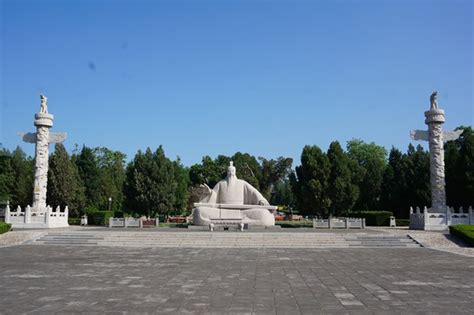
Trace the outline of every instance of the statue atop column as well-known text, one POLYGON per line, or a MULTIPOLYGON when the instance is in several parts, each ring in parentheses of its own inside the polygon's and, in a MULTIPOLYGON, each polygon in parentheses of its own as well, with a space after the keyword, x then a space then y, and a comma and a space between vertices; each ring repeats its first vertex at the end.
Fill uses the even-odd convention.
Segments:
POLYGON ((437 95, 437 91, 433 91, 433 92, 430 97, 430 110, 437 109, 438 109, 437 95))
POLYGON ((444 213, 446 209, 445 176, 444 151, 443 145, 445 141, 455 140, 459 137, 463 130, 449 131, 442 131, 442 125, 445 121, 445 116, 444 111, 438 107, 437 97, 437 93, 435 90, 430 97, 430 110, 425 112, 425 122, 428 126, 428 130, 411 130, 410 135, 413 140, 423 140, 429 142, 430 162, 431 201, 432 205, 428 212, 440 213, 444 213))
POLYGON ((40 109, 40 113, 48 113, 47 106, 47 100, 46 96, 42 95, 40 95, 41 103, 40 109))
POLYGON ((62 212, 59 205, 54 209, 48 205, 46 200, 47 192, 49 152, 49 144, 54 143, 59 143, 65 140, 67 133, 50 133, 49 129, 53 126, 54 115, 48 113, 47 104, 47 99, 44 95, 40 95, 41 104, 39 112, 35 114, 34 124, 36 127, 36 133, 18 133, 24 142, 35 144, 35 166, 34 173, 33 202, 32 206, 28 205, 22 210, 19 204, 15 211, 10 211, 8 206, 5 214, 5 222, 10 223, 15 228, 51 228, 68 227, 68 214, 69 212, 67 204, 62 212))
POLYGON ((20 137, 27 143, 35 143, 35 171, 33 195, 33 199, 32 212, 42 212, 46 207, 46 196, 47 182, 48 164, 49 152, 48 148, 50 143, 60 143, 64 141, 66 137, 66 133, 50 133, 49 129, 53 126, 54 115, 48 113, 47 104, 47 97, 43 95, 40 95, 41 104, 40 105, 40 111, 35 114, 35 120, 34 124, 37 129, 37 133, 19 133, 20 137))

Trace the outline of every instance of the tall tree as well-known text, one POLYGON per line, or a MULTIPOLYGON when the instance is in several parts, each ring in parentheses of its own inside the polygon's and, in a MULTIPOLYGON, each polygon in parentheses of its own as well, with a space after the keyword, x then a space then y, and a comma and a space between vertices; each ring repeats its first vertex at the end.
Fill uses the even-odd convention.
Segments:
POLYGON ((405 202, 402 209, 399 209, 399 214, 403 217, 408 218, 410 206, 431 207, 430 173, 430 160, 429 153, 423 149, 422 145, 417 145, 416 150, 410 143, 407 152, 408 153, 404 156, 405 168, 404 173, 406 177, 405 180, 405 187, 406 191, 403 199, 405 202))
POLYGON ((290 176, 291 185, 296 198, 297 206, 301 213, 322 216, 327 216, 331 202, 328 193, 328 183, 330 175, 330 164, 326 154, 317 146, 304 146, 301 157, 301 165, 296 167, 296 173, 292 173, 290 176))
POLYGON ((336 216, 351 210, 358 196, 359 191, 357 185, 353 183, 353 176, 350 167, 350 161, 348 156, 342 149, 339 142, 335 141, 330 144, 327 155, 330 165, 330 174, 328 182, 328 196, 331 200, 330 213, 336 216))
MULTIPOLYGON (((237 171, 237 176, 238 178, 246 181, 258 190, 260 190, 260 183, 262 176, 262 171, 259 163, 256 157, 255 157, 247 153, 236 152, 231 158, 237 171)), ((227 171, 228 162, 225 166, 225 170, 227 171)))
POLYGON ((464 131, 456 141, 448 141, 445 146, 446 180, 447 204, 458 209, 461 205, 465 208, 474 205, 474 133, 471 127, 459 126, 461 127, 456 128, 464 131))
POLYGON ((23 207, 32 204, 33 185, 34 179, 34 160, 26 155, 23 150, 18 146, 12 153, 10 161, 10 165, 14 175, 14 181, 12 185, 11 196, 11 201, 10 199, 12 205, 19 205, 23 207))
POLYGON ((374 143, 366 143, 363 141, 358 139, 354 139, 347 142, 347 149, 349 157, 356 162, 358 167, 355 172, 359 188, 359 197, 354 208, 357 210, 377 210, 380 206, 380 200, 381 188, 386 162, 386 151, 383 147, 379 146, 374 143))
POLYGON ((289 178, 285 180, 277 183, 276 184, 274 188, 274 194, 273 192, 270 199, 270 203, 274 205, 281 205, 293 208, 295 207, 295 196, 292 189, 289 178))
POLYGON ((93 207, 99 209, 101 204, 100 195, 100 171, 96 157, 93 149, 85 146, 84 145, 79 155, 74 157, 74 161, 77 167, 85 189, 86 203, 87 207, 93 207))
POLYGON ((71 160, 66 150, 61 143, 55 145, 55 152, 50 156, 49 163, 47 195, 47 203, 54 207, 59 205, 61 208, 68 206, 70 212, 70 216, 75 217, 79 216, 85 204, 84 188, 76 166, 71 160))
POLYGON ((174 175, 176 183, 175 200, 173 208, 176 212, 182 214, 186 212, 188 204, 187 203, 189 195, 188 189, 190 185, 189 174, 189 170, 183 166, 178 156, 176 161, 173 162, 174 175))
POLYGON ((190 180, 193 187, 200 184, 206 184, 212 188, 218 181, 222 179, 223 170, 220 165, 209 156, 203 156, 201 164, 196 164, 191 167, 189 173, 190 180))
POLYGON ((140 151, 136 154, 133 161, 128 165, 126 173, 127 177, 125 187, 126 205, 129 210, 137 213, 149 215, 166 214, 177 213, 176 205, 181 203, 176 199, 180 197, 178 180, 176 174, 176 164, 167 158, 161 145, 154 153, 148 147, 144 154, 140 151))
POLYGON ((386 210, 392 211, 399 218, 404 217, 400 215, 406 205, 405 199, 406 193, 406 176, 405 171, 406 169, 402 152, 394 147, 393 146, 389 154, 388 163, 383 176, 383 182, 381 190, 381 205, 386 210))
POLYGON ((93 150, 99 171, 99 192, 98 196, 99 206, 100 209, 107 209, 109 205, 109 197, 111 200, 111 209, 116 210, 122 209, 124 199, 123 190, 123 186, 126 177, 125 172, 125 161, 126 155, 123 153, 118 151, 114 151, 104 147, 98 147, 93 150))
POLYGON ((11 200, 13 195, 13 188, 15 181, 15 175, 13 169, 11 165, 11 153, 6 149, 2 148, 0 151, 0 201, 5 202, 11 200))
POLYGON ((280 186, 280 188, 283 188, 282 184, 287 180, 290 173, 293 160, 290 158, 279 157, 277 160, 272 159, 268 160, 260 156, 259 158, 261 165, 261 179, 259 184, 260 188, 260 192, 269 200, 272 199, 272 195, 276 193, 276 186, 280 186))

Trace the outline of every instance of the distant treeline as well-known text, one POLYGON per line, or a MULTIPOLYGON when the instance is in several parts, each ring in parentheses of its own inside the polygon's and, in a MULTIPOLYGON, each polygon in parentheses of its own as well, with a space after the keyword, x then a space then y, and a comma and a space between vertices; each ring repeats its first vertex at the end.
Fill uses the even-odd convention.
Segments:
MULTIPOLYGON (((85 146, 69 155, 62 144, 56 144, 54 152, 50 155, 47 199, 51 206, 68 205, 72 216, 78 216, 85 211, 102 210, 108 209, 130 213, 152 215, 188 214, 199 197, 196 187, 205 183, 211 187, 224 178, 229 161, 234 161, 238 177, 247 181, 259 190, 272 204, 284 206, 302 214, 324 216, 364 210, 390 210, 399 218, 407 218, 410 206, 430 206, 430 194, 429 153, 419 145, 415 148, 410 144, 405 154, 393 147, 388 154, 384 147, 357 139, 348 141, 345 151, 337 141, 332 142, 326 153, 316 146, 305 146, 302 151, 300 165, 293 169, 293 162, 291 158, 268 159, 238 152, 231 156, 218 155, 214 160, 208 156, 203 157, 202 162, 185 168, 179 159, 173 161, 167 157, 161 146, 155 150, 138 151, 132 161, 126 165, 125 154, 102 147, 92 148, 85 146)), ((445 143, 446 186, 448 205, 456 207, 474 205, 474 134, 471 127, 458 127, 464 131, 459 139, 445 143)), ((0 149, 0 201, 9 200, 12 207, 31 205, 34 170, 34 160, 17 147, 14 151, 0 149)))

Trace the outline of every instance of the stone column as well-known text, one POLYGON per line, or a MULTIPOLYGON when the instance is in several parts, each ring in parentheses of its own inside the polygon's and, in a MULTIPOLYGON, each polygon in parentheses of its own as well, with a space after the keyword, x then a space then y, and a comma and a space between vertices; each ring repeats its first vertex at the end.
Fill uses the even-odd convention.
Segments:
POLYGON ((425 122, 428 126, 428 127, 430 158, 430 171, 431 193, 431 200, 432 204, 430 212, 444 213, 446 210, 445 177, 444 151, 443 142, 443 136, 442 125, 445 121, 444 111, 437 108, 433 108, 425 112, 426 121, 425 122))
POLYGON ((35 171, 34 182, 33 201, 32 212, 46 211, 47 176, 48 172, 48 166, 49 150, 48 150, 50 134, 49 130, 53 125, 53 115, 44 112, 35 113, 35 120, 34 124, 37 129, 36 137, 35 160, 35 171))

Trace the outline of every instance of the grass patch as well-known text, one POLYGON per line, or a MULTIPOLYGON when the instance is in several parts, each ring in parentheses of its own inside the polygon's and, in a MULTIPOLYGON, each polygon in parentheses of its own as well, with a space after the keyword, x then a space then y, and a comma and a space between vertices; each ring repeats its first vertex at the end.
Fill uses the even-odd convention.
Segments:
POLYGON ((277 221, 276 220, 275 225, 281 226, 283 228, 312 228, 313 226, 313 221, 311 220, 304 220, 300 221, 277 221))
POLYGON ((4 222, 0 222, 0 234, 6 233, 6 232, 10 231, 11 227, 11 224, 10 224, 4 222))
POLYGON ((454 235, 455 236, 464 241, 472 247, 474 247, 474 225, 458 224, 459 225, 455 225, 449 226, 450 234, 454 235))

